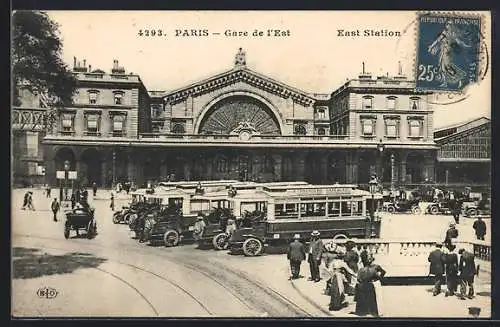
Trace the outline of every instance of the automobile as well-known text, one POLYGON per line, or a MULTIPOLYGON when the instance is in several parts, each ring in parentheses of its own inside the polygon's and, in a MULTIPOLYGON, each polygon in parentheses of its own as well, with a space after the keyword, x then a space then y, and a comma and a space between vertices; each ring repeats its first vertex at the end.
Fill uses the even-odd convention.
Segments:
POLYGON ((472 217, 480 215, 491 215, 491 198, 487 196, 483 197, 479 200, 471 202, 464 202, 462 209, 463 214, 467 217, 472 217))
POLYGON ((69 211, 65 213, 66 219, 64 229, 64 236, 66 240, 70 237, 70 230, 75 230, 78 236, 80 230, 85 230, 88 239, 93 239, 97 234, 97 225, 94 216, 95 209, 91 208, 86 209, 82 207, 78 207, 69 211))
POLYGON ((417 215, 422 213, 422 208, 421 210, 420 204, 421 196, 419 192, 415 190, 409 191, 398 191, 399 195, 395 197, 390 199, 390 201, 385 201, 383 204, 383 210, 392 213, 397 213, 395 212, 401 213, 410 212, 417 215))

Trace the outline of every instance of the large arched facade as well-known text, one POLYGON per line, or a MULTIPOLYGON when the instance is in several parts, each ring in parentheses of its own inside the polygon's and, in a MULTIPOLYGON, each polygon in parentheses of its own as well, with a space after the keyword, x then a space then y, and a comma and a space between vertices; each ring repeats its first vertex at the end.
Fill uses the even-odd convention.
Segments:
POLYGON ((248 92, 234 92, 217 98, 211 101, 201 113, 195 128, 195 132, 199 134, 213 134, 228 135, 235 132, 242 125, 247 127, 262 135, 282 135, 282 124, 279 115, 270 102, 259 96, 248 92))

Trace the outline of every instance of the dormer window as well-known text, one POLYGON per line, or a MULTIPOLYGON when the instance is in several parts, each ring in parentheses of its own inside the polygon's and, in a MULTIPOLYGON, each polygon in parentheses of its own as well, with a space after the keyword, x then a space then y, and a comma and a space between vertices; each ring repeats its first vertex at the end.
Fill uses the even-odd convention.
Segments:
POLYGON ((364 96, 362 100, 363 109, 372 109, 373 107, 373 97, 371 96, 364 96))
POLYGON ((420 98, 414 97, 412 98, 410 98, 410 108, 413 110, 419 110, 420 108, 420 98))
POLYGON ((396 97, 388 97, 387 100, 387 107, 389 110, 393 110, 396 109, 396 97))
POLYGON ((97 104, 98 97, 99 93, 100 92, 96 90, 92 90, 88 92, 89 96, 89 103, 92 104, 97 104))
POLYGON ((123 92, 119 91, 120 92, 114 92, 114 104, 117 105, 122 105, 123 103, 123 92))

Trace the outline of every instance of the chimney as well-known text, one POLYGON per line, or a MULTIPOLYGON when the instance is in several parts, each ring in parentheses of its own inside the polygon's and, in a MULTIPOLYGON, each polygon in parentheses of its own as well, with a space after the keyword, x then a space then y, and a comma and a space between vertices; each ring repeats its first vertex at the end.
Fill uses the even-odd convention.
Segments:
POLYGON ((393 78, 396 80, 406 80, 407 78, 407 77, 403 75, 403 71, 401 61, 398 61, 398 75, 393 78))
POLYGON ((76 67, 77 61, 76 57, 74 55, 73 60, 74 58, 73 68, 75 68, 76 67))
POLYGON ((83 59, 83 67, 86 68, 86 59, 83 59))
POLYGON ((115 59, 114 61, 113 59, 113 65, 112 74, 125 74, 125 70, 124 68, 119 66, 119 61, 115 59))
POLYGON ((89 65, 88 72, 92 72, 90 63, 89 65))
POLYGON ((371 80, 372 76, 371 77, 371 73, 366 72, 365 66, 365 62, 362 62, 362 73, 357 77, 361 80, 371 80))

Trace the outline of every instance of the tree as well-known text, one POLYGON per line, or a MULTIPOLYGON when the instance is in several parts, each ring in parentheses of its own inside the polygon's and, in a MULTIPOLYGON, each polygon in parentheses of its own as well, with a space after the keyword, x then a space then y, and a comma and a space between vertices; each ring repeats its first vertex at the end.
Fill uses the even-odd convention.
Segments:
POLYGON ((12 18, 13 29, 12 44, 12 60, 13 70, 14 104, 19 106, 19 89, 20 85, 27 88, 31 91, 46 95, 47 105, 53 109, 72 104, 73 95, 76 89, 76 79, 61 58, 62 42, 59 33, 59 25, 50 19, 46 13, 38 11, 15 11, 12 18))

